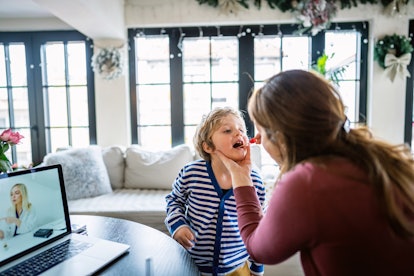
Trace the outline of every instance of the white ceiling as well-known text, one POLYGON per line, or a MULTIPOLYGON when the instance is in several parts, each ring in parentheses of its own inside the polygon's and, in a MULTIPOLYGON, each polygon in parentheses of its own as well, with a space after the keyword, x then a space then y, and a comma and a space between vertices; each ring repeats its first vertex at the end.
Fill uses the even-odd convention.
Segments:
POLYGON ((40 24, 43 26, 43 30, 53 30, 56 26, 60 29, 62 25, 75 29, 93 39, 107 39, 124 40, 126 36, 124 18, 124 0, 0 0, 0 20, 4 26, 3 30, 8 31, 24 30, 25 25, 27 30, 31 30, 31 23, 40 24))
POLYGON ((55 17, 55 16, 31 0, 0 0, 0 18, 4 19, 7 18, 44 18, 55 17))

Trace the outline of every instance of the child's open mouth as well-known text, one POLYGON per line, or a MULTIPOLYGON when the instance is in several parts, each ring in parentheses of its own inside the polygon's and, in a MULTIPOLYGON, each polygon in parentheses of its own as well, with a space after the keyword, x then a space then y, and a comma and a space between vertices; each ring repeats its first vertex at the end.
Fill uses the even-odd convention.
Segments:
POLYGON ((233 148, 238 148, 243 146, 243 142, 241 141, 236 142, 233 146, 233 148))

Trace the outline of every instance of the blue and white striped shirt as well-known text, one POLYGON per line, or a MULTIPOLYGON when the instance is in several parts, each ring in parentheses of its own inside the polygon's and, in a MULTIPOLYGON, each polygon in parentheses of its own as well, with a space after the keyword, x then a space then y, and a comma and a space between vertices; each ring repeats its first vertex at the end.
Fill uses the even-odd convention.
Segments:
MULTIPOLYGON (((181 226, 189 226, 196 236, 196 242, 189 252, 202 273, 216 275, 224 275, 237 269, 247 261, 249 256, 240 235, 237 220, 236 204, 232 188, 226 192, 221 189, 215 177, 210 163, 203 160, 197 160, 184 166, 173 184, 172 192, 166 196, 167 206, 167 215, 165 223, 172 237, 181 226)), ((265 189, 259 174, 253 169, 251 176, 262 206, 265 200, 265 189)), ((256 274, 263 274, 263 265, 252 262, 250 269, 256 274)))

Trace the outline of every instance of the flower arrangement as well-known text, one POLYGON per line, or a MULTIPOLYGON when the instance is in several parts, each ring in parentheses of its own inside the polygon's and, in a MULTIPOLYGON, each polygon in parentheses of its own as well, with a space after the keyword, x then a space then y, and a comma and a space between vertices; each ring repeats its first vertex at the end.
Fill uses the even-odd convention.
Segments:
POLYGON ((91 64, 94 72, 98 73, 102 78, 109 80, 115 79, 123 74, 124 61, 120 49, 112 47, 110 48, 106 48, 100 49, 97 53, 92 56, 92 62, 91 64))
POLYGON ((23 136, 17 132, 13 132, 10 128, 4 131, 3 131, 1 135, 0 136, 0 173, 5 172, 12 171, 12 165, 8 158, 6 157, 5 152, 12 146, 19 144, 21 140, 21 139, 25 137, 23 136))
POLYGON ((413 51, 413 47, 411 45, 411 38, 401 35, 394 34, 392 35, 386 35, 381 39, 376 42, 374 49, 374 60, 378 61, 380 66, 385 69, 386 73, 393 82, 397 74, 404 78, 410 76, 410 74, 406 68, 411 60, 411 52, 413 51))
POLYGON ((331 20, 337 11, 334 0, 306 0, 299 2, 296 8, 296 19, 302 24, 303 28, 298 31, 298 33, 303 33, 311 30, 311 35, 315 35, 321 31, 326 29, 330 27, 331 20))

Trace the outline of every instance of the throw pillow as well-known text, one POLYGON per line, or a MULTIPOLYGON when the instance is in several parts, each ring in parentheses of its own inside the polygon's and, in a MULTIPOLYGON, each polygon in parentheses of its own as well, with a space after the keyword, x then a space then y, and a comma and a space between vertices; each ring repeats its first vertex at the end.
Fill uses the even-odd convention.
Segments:
POLYGON ((139 147, 129 147, 126 151, 125 184, 124 182, 125 188, 158 189, 171 189, 173 182, 184 165, 194 160, 194 156, 189 146, 182 144, 169 150, 156 152, 145 150, 139 147))
POLYGON ((124 179, 124 175, 125 159, 124 161, 125 149, 120 146, 110 146, 102 149, 102 154, 103 160, 105 164, 109 177, 111 185, 113 189, 118 189, 123 188, 124 179))
POLYGON ((81 198, 92 197, 112 192, 112 191, 107 170, 104 163, 102 155, 102 149, 98 146, 92 146, 85 148, 76 148, 49 154, 44 157, 43 165, 61 164, 65 183, 65 188, 68 201, 81 198))

